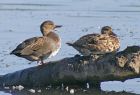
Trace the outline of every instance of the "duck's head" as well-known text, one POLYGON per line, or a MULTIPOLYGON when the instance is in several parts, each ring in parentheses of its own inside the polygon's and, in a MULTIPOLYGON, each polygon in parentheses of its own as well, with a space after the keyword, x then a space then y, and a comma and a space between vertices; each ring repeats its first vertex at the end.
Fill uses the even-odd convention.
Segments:
POLYGON ((114 32, 113 34, 112 28, 109 26, 104 26, 103 28, 102 26, 101 33, 101 34, 105 34, 110 35, 117 36, 114 32))
POLYGON ((60 25, 55 25, 53 21, 48 20, 46 21, 45 21, 41 24, 40 29, 43 35, 44 36, 51 32, 56 28, 58 28, 62 26, 60 25))

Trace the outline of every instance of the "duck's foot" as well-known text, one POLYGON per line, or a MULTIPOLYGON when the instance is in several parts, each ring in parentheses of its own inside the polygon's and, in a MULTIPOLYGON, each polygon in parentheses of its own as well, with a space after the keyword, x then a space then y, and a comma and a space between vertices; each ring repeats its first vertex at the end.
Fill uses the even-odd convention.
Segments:
POLYGON ((39 61, 41 62, 38 62, 38 68, 39 70, 44 68, 44 65, 48 64, 43 62, 43 61, 39 61))
POLYGON ((48 63, 44 63, 42 59, 41 61, 37 61, 38 66, 44 65, 48 63))

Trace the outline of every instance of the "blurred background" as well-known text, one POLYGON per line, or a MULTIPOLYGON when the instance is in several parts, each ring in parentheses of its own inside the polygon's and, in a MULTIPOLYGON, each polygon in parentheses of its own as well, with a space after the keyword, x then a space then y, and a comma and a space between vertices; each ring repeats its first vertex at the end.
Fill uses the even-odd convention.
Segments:
MULTIPOLYGON (((1 75, 37 65, 36 62, 28 65, 29 61, 9 54, 18 44, 28 38, 36 36, 41 36, 40 25, 43 21, 47 20, 51 20, 58 24, 64 26, 56 31, 60 36, 62 41, 62 45, 61 49, 58 54, 54 57, 45 61, 52 61, 61 59, 65 57, 69 57, 73 56, 79 53, 71 47, 70 47, 65 44, 67 42, 72 42, 76 40, 80 37, 86 34, 93 33, 100 33, 101 27, 108 25, 112 27, 114 32, 117 34, 121 41, 121 46, 120 51, 131 45, 139 45, 140 39, 140 31, 139 33, 140 27, 140 0, 4 0, 0 2, 0 75, 1 75)), ((124 82, 115 81, 111 82, 106 82, 102 83, 101 87, 103 91, 125 91, 133 93, 140 94, 140 79, 138 78, 136 79, 128 80, 124 82)), ((2 95, 9 95, 7 92, 7 94, 1 91, 2 95)), ((19 93, 15 95, 20 95, 19 93)))

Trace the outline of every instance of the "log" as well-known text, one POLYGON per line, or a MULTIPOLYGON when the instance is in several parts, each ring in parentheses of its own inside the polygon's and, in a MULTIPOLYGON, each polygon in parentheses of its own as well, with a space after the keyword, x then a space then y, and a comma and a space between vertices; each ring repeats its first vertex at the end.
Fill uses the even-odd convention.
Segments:
POLYGON ((130 92, 121 91, 121 92, 110 91, 110 92, 101 91, 100 89, 93 89, 95 88, 89 89, 82 89, 78 90, 80 89, 75 89, 75 93, 74 94, 70 94, 70 91, 68 91, 60 89, 56 89, 52 88, 53 89, 48 89, 46 90, 45 88, 37 88, 33 90, 37 91, 36 92, 37 93, 32 93, 28 90, 30 89, 25 89, 18 91, 20 90, 16 90, 4 89, 0 89, 0 91, 2 91, 10 94, 11 95, 11 94, 14 95, 136 95, 138 94, 134 94, 130 92), (39 89, 41 89, 41 93, 39 93, 37 92, 39 89))
POLYGON ((136 78, 140 77, 139 71, 140 67, 140 47, 138 46, 132 46, 128 47, 124 50, 116 53, 109 54, 103 55, 105 56, 100 56, 97 58, 92 57, 88 56, 83 56, 77 55, 73 57, 65 58, 61 60, 52 62, 47 62, 49 63, 41 66, 37 66, 18 71, 17 71, 13 73, 9 73, 0 77, 0 86, 5 86, 22 85, 26 87, 43 87, 51 85, 52 86, 60 86, 61 84, 68 85, 81 86, 85 86, 87 82, 88 84, 89 82, 90 86, 100 87, 100 82, 106 81, 110 81, 115 80, 124 81, 127 79, 136 78))

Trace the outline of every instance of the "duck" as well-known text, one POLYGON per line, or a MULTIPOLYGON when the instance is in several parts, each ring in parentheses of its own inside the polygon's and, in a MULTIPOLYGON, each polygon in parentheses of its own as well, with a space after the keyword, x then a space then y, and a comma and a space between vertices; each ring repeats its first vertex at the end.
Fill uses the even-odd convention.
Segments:
POLYGON ((61 47, 61 40, 59 36, 54 32, 56 28, 59 28, 63 26, 61 25, 55 25, 53 21, 49 20, 47 20, 43 22, 40 26, 40 30, 42 34, 42 36, 36 37, 34 37, 27 39, 21 43, 12 51, 11 52, 10 54, 16 55, 16 56, 24 58, 32 62, 35 61, 41 65, 46 64, 44 61, 45 59, 50 58, 56 55, 60 49, 61 47))
POLYGON ((118 51, 120 47, 120 43, 119 39, 115 33, 113 32, 111 27, 109 26, 105 26, 101 28, 101 32, 100 34, 94 33, 85 35, 81 37, 76 41, 72 43, 69 42, 65 44, 69 44, 67 45, 71 46, 84 56, 100 55, 102 55, 110 53, 114 53, 118 51))

